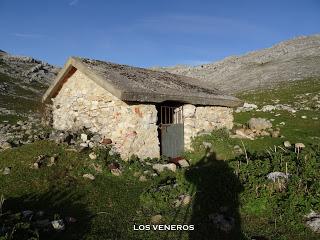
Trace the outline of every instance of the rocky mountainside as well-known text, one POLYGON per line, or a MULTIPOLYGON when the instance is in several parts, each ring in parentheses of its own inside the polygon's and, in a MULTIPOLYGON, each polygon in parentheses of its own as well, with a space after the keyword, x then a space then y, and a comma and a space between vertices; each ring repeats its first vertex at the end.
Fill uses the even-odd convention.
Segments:
POLYGON ((14 56, 9 54, 4 51, 0 50, 0 115, 5 115, 12 114, 12 115, 28 113, 33 111, 39 103, 40 98, 50 83, 58 73, 59 69, 56 67, 44 62, 31 57, 21 56, 14 56))
POLYGON ((200 83, 213 88, 216 87, 227 92, 233 93, 242 91, 269 87, 281 82, 300 80, 315 77, 320 77, 320 35, 314 35, 310 36, 305 36, 282 42, 266 49, 251 52, 242 56, 231 56, 217 62, 196 66, 195 67, 178 65, 173 67, 153 68, 158 70, 171 72, 172 73, 194 77, 203 81, 200 83))

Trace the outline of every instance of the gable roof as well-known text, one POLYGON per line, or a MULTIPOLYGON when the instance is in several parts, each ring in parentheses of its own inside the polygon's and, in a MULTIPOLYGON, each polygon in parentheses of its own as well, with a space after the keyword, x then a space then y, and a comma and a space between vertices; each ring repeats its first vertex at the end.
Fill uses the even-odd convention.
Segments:
POLYGON ((200 80, 188 77, 172 74, 167 72, 163 72, 107 62, 76 57, 70 57, 54 81, 46 92, 43 97, 43 102, 48 102, 57 95, 63 85, 73 73, 77 70, 82 72, 99 85, 121 100, 133 102, 149 102, 156 103, 166 101, 175 101, 199 105, 212 105, 233 107, 242 105, 242 101, 234 97, 225 95, 224 93, 216 89, 205 88, 199 85, 200 80))

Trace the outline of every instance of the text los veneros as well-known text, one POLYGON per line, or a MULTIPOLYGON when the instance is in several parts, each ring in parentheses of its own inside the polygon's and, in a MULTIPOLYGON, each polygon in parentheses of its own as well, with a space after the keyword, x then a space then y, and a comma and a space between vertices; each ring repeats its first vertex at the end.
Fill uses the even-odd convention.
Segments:
POLYGON ((134 225, 133 228, 134 231, 171 231, 193 231, 194 229, 194 225, 134 225))

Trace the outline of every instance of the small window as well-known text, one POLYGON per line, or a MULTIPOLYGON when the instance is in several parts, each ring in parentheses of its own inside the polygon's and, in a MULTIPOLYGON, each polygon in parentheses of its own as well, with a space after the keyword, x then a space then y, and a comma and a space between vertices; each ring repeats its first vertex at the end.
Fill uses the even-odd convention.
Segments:
POLYGON ((163 124, 178 124, 183 123, 182 107, 175 107, 165 106, 161 106, 160 109, 160 123, 163 124))

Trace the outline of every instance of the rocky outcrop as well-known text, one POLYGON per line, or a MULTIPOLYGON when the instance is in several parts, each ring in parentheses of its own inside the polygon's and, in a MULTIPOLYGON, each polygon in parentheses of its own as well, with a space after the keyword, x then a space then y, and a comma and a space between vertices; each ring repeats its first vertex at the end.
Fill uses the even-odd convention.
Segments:
POLYGON ((39 108, 41 97, 51 82, 55 77, 59 70, 59 68, 33 58, 24 56, 14 56, 0 50, 0 115, 9 115, 30 116, 35 114, 39 108))
POLYGON ((36 82, 42 85, 47 86, 51 83, 52 79, 56 76, 60 68, 54 66, 42 61, 26 56, 17 56, 11 55, 3 51, 0 51, 0 72, 9 76, 13 78, 20 79, 22 85, 31 83, 36 82))
POLYGON ((320 35, 299 37, 291 40, 282 42, 270 48, 252 52, 242 56, 234 56, 228 57, 220 61, 213 63, 201 65, 195 67, 181 66, 162 68, 156 68, 156 69, 173 73, 192 77, 200 79, 202 84, 208 87, 214 88, 216 87, 227 92, 231 93, 260 88, 271 87, 276 84, 285 81, 291 81, 302 80, 308 78, 320 76, 320 35))

